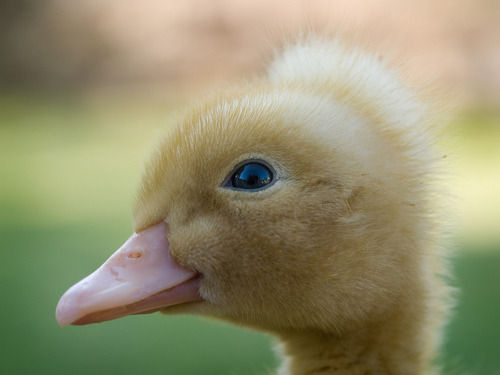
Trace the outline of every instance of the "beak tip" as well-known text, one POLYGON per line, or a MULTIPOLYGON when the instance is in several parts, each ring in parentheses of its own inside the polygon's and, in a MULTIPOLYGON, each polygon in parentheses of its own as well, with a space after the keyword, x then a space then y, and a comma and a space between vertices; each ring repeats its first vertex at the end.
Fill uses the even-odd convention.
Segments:
POLYGON ((69 322, 66 320, 60 317, 57 311, 56 312, 56 319, 57 323, 60 327, 64 327, 71 324, 71 322, 69 322))
POLYGON ((55 316, 57 322, 60 327, 64 327, 70 324, 72 323, 70 322, 66 319, 65 318, 63 314, 62 315, 60 311, 57 307, 56 311, 55 316))
POLYGON ((60 327, 64 327, 72 324, 75 320, 75 311, 71 308, 71 304, 68 304, 68 298, 64 298, 67 296, 63 295, 59 301, 55 313, 55 317, 57 322, 60 327))

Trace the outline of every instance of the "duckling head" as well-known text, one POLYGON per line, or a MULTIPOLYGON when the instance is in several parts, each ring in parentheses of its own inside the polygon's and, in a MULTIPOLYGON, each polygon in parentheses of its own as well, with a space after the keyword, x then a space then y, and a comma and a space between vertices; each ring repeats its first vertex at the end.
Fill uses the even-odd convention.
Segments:
MULTIPOLYGON (((383 318, 426 288, 421 249, 430 241, 426 177, 430 148, 423 140, 415 147, 405 130, 409 116, 398 117, 405 126, 387 126, 393 121, 389 98, 382 108, 367 95, 355 95, 360 82, 348 82, 343 85, 334 80, 325 81, 319 76, 312 80, 306 78, 253 81, 216 95, 190 112, 169 135, 162 139, 145 168, 134 210, 134 229, 137 235, 129 240, 134 246, 126 246, 127 259, 141 257, 132 251, 156 247, 169 255, 164 268, 146 269, 132 284, 142 283, 145 274, 154 279, 163 272, 177 272, 174 280, 109 304, 87 303, 85 309, 73 306, 85 304, 76 301, 84 288, 94 295, 99 283, 85 280, 68 291, 58 307, 58 319, 63 324, 84 324, 142 312, 187 313, 200 314, 270 331, 312 329, 340 333, 383 318), (142 304, 164 290, 176 289, 175 297, 161 298, 158 304, 142 304)), ((153 268, 163 261, 152 260, 153 268)), ((115 295, 111 287, 107 297, 115 295)))

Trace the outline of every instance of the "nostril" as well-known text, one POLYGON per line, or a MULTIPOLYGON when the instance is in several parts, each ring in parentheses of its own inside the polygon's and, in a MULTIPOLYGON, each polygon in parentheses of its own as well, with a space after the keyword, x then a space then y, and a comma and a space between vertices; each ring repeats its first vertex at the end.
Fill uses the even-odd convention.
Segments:
POLYGON ((142 255, 142 253, 138 251, 136 251, 131 253, 126 257, 129 258, 136 259, 141 257, 142 255))

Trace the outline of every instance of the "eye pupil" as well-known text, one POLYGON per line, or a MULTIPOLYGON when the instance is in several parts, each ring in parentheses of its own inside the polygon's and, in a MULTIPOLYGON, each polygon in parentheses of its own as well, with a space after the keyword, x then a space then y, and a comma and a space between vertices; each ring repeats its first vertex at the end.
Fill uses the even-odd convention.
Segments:
POLYGON ((230 186, 237 189, 252 190, 261 188, 271 183, 273 179, 273 174, 270 169, 266 166, 260 163, 254 162, 250 162, 238 168, 231 178, 230 181, 230 186))

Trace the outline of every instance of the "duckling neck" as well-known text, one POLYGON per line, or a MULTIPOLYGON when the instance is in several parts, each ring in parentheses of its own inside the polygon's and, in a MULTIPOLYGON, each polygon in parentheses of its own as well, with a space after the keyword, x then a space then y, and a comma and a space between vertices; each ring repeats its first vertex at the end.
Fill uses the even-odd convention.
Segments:
POLYGON ((342 336, 315 331, 289 332, 279 334, 281 341, 281 350, 284 360, 277 375, 311 375, 316 374, 359 375, 375 374, 386 375, 416 375, 420 374, 431 375, 436 373, 429 365, 430 360, 421 341, 421 334, 412 330, 406 331, 406 329, 389 332, 380 327, 365 328, 342 336))

